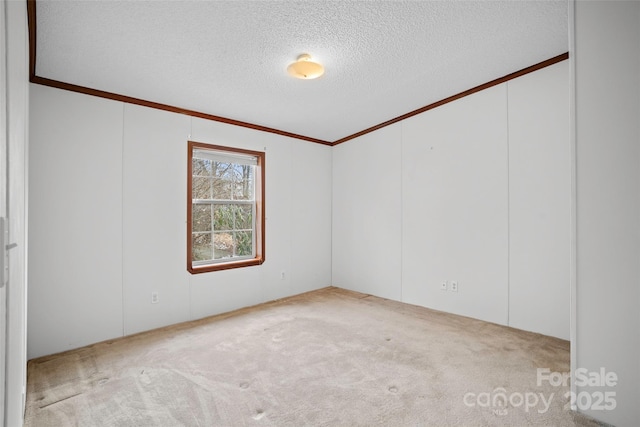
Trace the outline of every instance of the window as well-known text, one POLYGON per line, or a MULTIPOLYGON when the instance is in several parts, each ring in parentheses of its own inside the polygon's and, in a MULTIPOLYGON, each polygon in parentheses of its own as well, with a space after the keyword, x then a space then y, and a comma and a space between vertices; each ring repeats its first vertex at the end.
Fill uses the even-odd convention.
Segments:
POLYGON ((187 258, 188 269, 192 274, 262 264, 265 258, 264 243, 264 173, 265 153, 212 145, 189 141, 188 161, 187 258))

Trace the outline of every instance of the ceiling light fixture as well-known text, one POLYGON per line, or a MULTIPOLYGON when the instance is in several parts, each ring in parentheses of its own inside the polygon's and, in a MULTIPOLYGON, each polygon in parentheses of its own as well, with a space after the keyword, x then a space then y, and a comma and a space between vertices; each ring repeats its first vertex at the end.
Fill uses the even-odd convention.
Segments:
POLYGON ((288 73, 292 76, 296 78, 303 79, 314 79, 319 77, 324 74, 324 67, 320 64, 311 60, 311 56, 308 54, 303 54, 297 57, 297 61, 289 65, 287 69, 288 73))

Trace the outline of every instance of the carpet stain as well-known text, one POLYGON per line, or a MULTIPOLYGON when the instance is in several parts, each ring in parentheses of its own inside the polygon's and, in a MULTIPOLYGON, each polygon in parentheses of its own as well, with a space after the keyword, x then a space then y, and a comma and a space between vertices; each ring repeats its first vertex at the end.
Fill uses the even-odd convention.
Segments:
POLYGON ((43 409, 48 408, 53 405, 55 405, 65 401, 81 395, 83 393, 78 393, 58 400, 56 401, 40 407, 39 409, 43 409))
POLYGON ((252 417, 254 420, 259 420, 263 418, 265 414, 265 412, 263 410, 259 409, 255 412, 257 413, 252 417))
POLYGON ((109 378, 101 378, 103 379, 99 379, 96 383, 98 384, 96 385, 102 386, 106 384, 109 380, 109 378))

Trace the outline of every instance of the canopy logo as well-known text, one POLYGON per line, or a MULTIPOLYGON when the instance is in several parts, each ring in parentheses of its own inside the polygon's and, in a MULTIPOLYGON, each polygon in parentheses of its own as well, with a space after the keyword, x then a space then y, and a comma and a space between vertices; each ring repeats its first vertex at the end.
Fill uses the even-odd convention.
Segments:
POLYGON ((474 393, 470 392, 465 394, 463 398, 464 404, 469 407, 480 407, 491 408, 495 415, 506 415, 508 412, 507 407, 517 408, 522 407, 527 413, 535 409, 538 413, 542 414, 548 411, 555 394, 551 393, 547 399, 543 393, 527 392, 524 393, 516 392, 508 394, 504 388, 499 387, 490 392, 474 393))
MULTIPOLYGON (((554 372, 547 368, 538 368, 536 372, 536 387, 544 387, 548 391, 550 387, 562 387, 567 390, 572 380, 576 386, 584 389, 576 393, 568 390, 564 395, 564 409, 597 410, 614 410, 617 405, 615 391, 607 390, 592 390, 592 388, 615 387, 618 381, 617 373, 601 368, 597 371, 590 371, 585 368, 576 369, 573 376, 568 372, 554 372)), ((464 395, 463 402, 467 407, 479 407, 491 409, 494 414, 502 416, 508 414, 508 408, 520 408, 528 413, 534 411, 542 415, 549 411, 556 393, 552 392, 546 394, 539 391, 513 392, 509 394, 505 388, 499 387, 490 392, 483 392, 479 393, 469 392, 464 395)), ((557 396, 563 396, 559 392, 557 396)))

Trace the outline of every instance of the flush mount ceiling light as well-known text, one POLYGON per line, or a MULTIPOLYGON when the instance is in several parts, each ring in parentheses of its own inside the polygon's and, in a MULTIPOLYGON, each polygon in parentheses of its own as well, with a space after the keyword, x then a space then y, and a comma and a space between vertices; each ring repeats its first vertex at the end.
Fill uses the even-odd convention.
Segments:
POLYGON ((296 78, 303 79, 314 79, 319 77, 324 74, 324 67, 320 64, 311 60, 311 56, 308 54, 303 54, 297 57, 297 61, 289 65, 287 69, 288 73, 292 76, 296 78))

